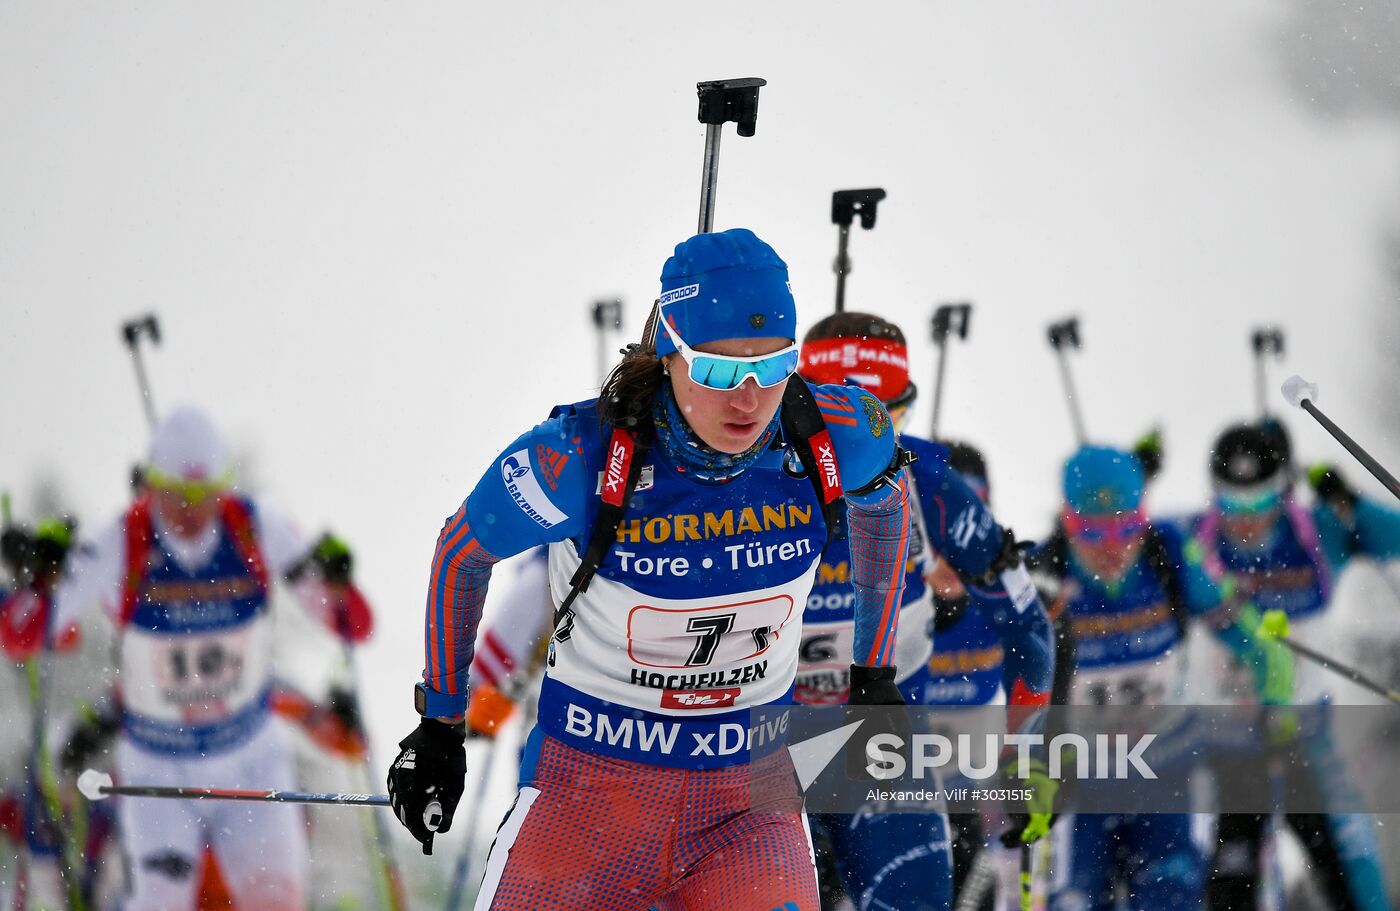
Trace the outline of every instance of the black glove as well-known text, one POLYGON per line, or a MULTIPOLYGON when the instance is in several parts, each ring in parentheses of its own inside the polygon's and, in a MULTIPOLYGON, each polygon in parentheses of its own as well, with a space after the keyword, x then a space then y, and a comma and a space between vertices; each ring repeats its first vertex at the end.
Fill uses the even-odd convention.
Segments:
POLYGON ((341 539, 327 531, 318 541, 310 558, 326 582, 332 584, 349 583, 353 568, 353 556, 347 544, 341 539))
MULTIPOLYGON (((912 726, 903 695, 895 684, 896 667, 892 666, 876 667, 852 664, 849 671, 848 720, 859 720, 864 724, 858 732, 858 743, 863 744, 878 733, 893 733, 901 739, 903 746, 895 751, 906 757, 906 767, 912 741, 912 726), (885 707, 879 711, 852 712, 851 706, 885 707)), ((866 756, 862 748, 848 753, 847 773, 855 780, 868 780, 874 778, 866 767, 873 760, 866 756)))
POLYGON ((60 768, 67 773, 75 774, 91 766, 93 757, 106 753, 112 739, 121 725, 114 711, 105 710, 84 714, 65 745, 60 756, 60 768))
POLYGON ((0 535, 0 558, 6 567, 17 580, 25 573, 30 565, 33 546, 32 536, 21 526, 16 525, 5 528, 0 535))
POLYGON ((1156 478, 1160 473, 1163 466, 1164 454, 1162 435, 1160 428, 1154 427, 1135 442, 1132 451, 1142 466, 1146 479, 1150 481, 1156 478))
POLYGON ((464 746, 465 727, 463 723, 451 725, 429 718, 423 718, 416 730, 398 743, 401 749, 388 774, 387 785, 390 804, 400 821, 421 844, 424 855, 431 855, 434 833, 448 831, 463 792, 466 763, 464 746))
POLYGON ((336 718, 347 730, 358 733, 362 732, 362 718, 357 698, 352 691, 339 687, 333 686, 330 690, 328 696, 330 714, 336 718))
POLYGON ((1319 498, 1345 517, 1349 517, 1356 504, 1358 496, 1354 490, 1341 475, 1339 469, 1333 464, 1318 464, 1309 468, 1307 473, 1308 481, 1319 498))
POLYGON ((46 585, 53 582, 61 571, 73 542, 73 537, 76 526, 72 520, 46 519, 37 524, 33 538, 31 559, 34 577, 46 585))
POLYGON ((852 664, 849 671, 850 690, 847 705, 883 706, 902 706, 906 704, 902 694, 895 684, 896 667, 892 666, 875 667, 852 664))

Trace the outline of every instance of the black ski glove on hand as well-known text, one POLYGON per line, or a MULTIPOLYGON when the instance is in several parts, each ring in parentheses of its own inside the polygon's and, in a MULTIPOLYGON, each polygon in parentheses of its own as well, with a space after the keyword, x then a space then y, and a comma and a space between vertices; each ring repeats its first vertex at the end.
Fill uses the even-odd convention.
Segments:
MULTIPOLYGON (((856 742, 863 744, 879 733, 891 733, 899 737, 903 745, 894 751, 906 756, 906 767, 912 739, 912 727, 903 695, 895 684, 896 667, 892 666, 876 667, 852 664, 849 671, 848 720, 859 720, 865 722, 857 732, 856 742), (851 706, 885 707, 883 711, 851 712, 851 706)), ((849 754, 848 773, 856 780, 874 778, 866 766, 874 762, 877 767, 882 765, 859 749, 849 754)))
POLYGON ((310 556, 310 560, 317 568, 326 582, 333 584, 344 584, 349 582, 353 571, 353 555, 347 544, 337 536, 327 532, 317 542, 310 556))
POLYGON ((881 706, 902 706, 906 704, 902 694, 895 684, 896 667, 892 666, 875 667, 853 664, 850 668, 849 675, 850 689, 848 700, 848 705, 881 706))
POLYGON ((1309 467, 1307 474, 1308 480, 1318 497, 1329 505, 1346 521, 1350 521, 1358 499, 1357 493, 1342 476, 1336 465, 1320 463, 1309 467))
POLYGON ((417 729, 399 743, 401 750, 392 765, 387 778, 387 788, 391 806, 399 820, 421 844, 424 855, 431 855, 434 833, 448 831, 463 792, 466 761, 464 746, 465 724, 450 725, 430 718, 423 718, 417 729))
POLYGON ((355 693, 351 690, 337 686, 332 686, 328 694, 328 710, 335 719, 348 730, 355 733, 361 733, 363 729, 363 721, 361 711, 355 693))
POLYGON ((60 767, 64 772, 75 775, 87 768, 97 756, 107 754, 120 726, 120 721, 115 711, 109 707, 96 711, 88 711, 83 715, 71 734, 60 755, 60 767))
POLYGON ((12 575, 17 578, 27 571, 29 567, 34 544, 32 536, 20 526, 9 526, 0 533, 0 559, 12 575))

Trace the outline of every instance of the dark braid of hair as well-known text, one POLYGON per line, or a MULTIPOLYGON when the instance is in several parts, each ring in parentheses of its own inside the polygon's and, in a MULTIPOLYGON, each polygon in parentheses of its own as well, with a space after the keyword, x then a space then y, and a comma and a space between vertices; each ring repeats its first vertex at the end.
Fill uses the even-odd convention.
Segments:
POLYGON ((651 425, 650 417, 653 403, 666 377, 662 360, 656 355, 654 334, 657 329, 658 308, 654 307, 648 319, 643 336, 643 342, 628 344, 621 352, 623 356, 604 381, 599 397, 598 414, 605 424, 646 432, 651 425))

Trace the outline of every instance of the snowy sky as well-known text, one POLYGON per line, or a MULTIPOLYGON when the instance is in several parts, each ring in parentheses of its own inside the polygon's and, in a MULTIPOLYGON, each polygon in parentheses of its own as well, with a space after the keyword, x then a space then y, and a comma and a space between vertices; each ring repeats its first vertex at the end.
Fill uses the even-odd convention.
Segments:
MULTIPOLYGON (((1394 465, 1400 441, 1377 424, 1380 302, 1388 292, 1380 246, 1400 198, 1400 131, 1382 121, 1319 122, 1282 76, 1283 7, 1269 2, 987 4, 798 2, 671 4, 26 3, 0 5, 0 389, 0 480, 29 519, 40 478, 56 481, 64 504, 95 528, 123 506, 128 465, 144 451, 146 431, 118 322, 148 309, 159 312, 167 342, 148 359, 157 406, 197 402, 212 411, 247 458, 249 483, 313 531, 334 526, 356 546, 362 583, 378 608, 382 630, 363 658, 380 756, 414 724, 408 691, 420 668, 423 589, 436 532, 500 447, 560 402, 586 398, 596 381, 588 303, 620 294, 635 335, 669 249, 694 229, 703 129, 695 122, 695 81, 749 75, 766 77, 756 138, 724 138, 716 227, 751 226, 789 261, 804 324, 833 305, 831 190, 878 185, 889 190, 875 232, 854 234, 848 302, 905 324, 921 386, 932 388, 928 317, 936 301, 975 300, 972 340, 950 353, 943 428, 988 449, 999 513, 1025 535, 1044 531, 1071 434, 1043 326, 1053 317, 1080 314, 1086 349, 1075 365, 1092 436, 1124 444, 1155 421, 1165 425, 1170 452, 1157 502, 1185 508, 1203 492, 1208 442, 1224 422, 1253 408, 1247 330, 1269 320, 1290 330, 1286 367, 1323 384, 1322 406, 1394 465)), ((1312 423, 1292 420, 1305 457, 1343 457, 1312 423)), ((927 430, 927 397, 912 427, 927 430)))

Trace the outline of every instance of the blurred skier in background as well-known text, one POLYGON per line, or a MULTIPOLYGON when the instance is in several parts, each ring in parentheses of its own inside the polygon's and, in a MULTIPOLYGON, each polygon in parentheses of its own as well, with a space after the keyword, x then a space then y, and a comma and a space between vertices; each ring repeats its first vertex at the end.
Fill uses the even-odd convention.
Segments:
POLYGON ((74 538, 74 520, 46 517, 30 527, 12 521, 7 494, 3 499, 4 527, 0 535, 0 559, 10 579, 0 592, 0 652, 14 664, 13 700, 4 699, 5 717, 12 722, 15 735, 6 743, 18 749, 7 750, 5 783, 0 792, 0 832, 14 842, 16 862, 0 880, 0 900, 8 906, 44 909, 84 905, 91 893, 92 879, 83 868, 79 829, 95 832, 103 826, 101 808, 91 819, 63 793, 53 764, 49 741, 55 680, 82 677, 50 656, 61 655, 64 662, 76 660, 80 637, 76 628, 55 629, 52 591, 74 538), (73 825, 81 813, 84 825, 73 825))
MULTIPOLYGON (((901 431, 899 444, 920 457, 912 464, 911 541, 897 643, 898 684, 909 704, 986 704, 997 700, 1011 705, 1002 729, 1020 733, 1034 726, 1049 700, 1053 666, 1050 624, 1011 535, 997 524, 980 492, 949 464, 949 449, 901 431), (945 701, 949 682, 937 657, 959 654, 979 634, 995 646, 994 681, 973 695, 986 697, 979 703, 945 701), (963 637, 942 653, 934 631, 936 594, 929 577, 962 594, 961 612, 968 615, 963 637)), ((948 822, 944 814, 878 812, 814 817, 814 839, 831 846, 834 863, 858 909, 950 907, 953 893, 948 822)), ((830 315, 812 326, 804 338, 799 372, 811 382, 855 384, 882 399, 899 431, 917 395, 910 379, 906 339, 898 326, 878 316, 850 311, 830 315)), ((849 547, 843 535, 827 545, 805 611, 794 701, 816 705, 845 703, 855 623, 849 547)), ((1031 806, 1011 807, 1017 843, 1038 840, 1048 829, 1054 784, 1038 770, 1028 783, 1038 793, 1031 806)))
MULTIPOLYGON (((1339 575, 1355 556, 1387 561, 1400 557, 1400 512, 1357 494, 1334 466, 1318 465, 1307 473, 1314 495, 1311 504, 1302 504, 1294 494, 1295 476, 1288 433, 1274 418, 1231 425, 1216 439, 1209 460, 1213 488, 1212 505, 1193 522, 1210 567, 1261 608, 1284 611, 1293 637, 1326 655, 1335 653, 1337 640, 1328 607, 1339 575)), ((1288 812, 1285 817, 1310 858, 1329 905, 1339 911, 1385 911, 1389 906, 1379 865, 1374 820, 1367 815, 1288 812)), ((1254 908, 1267 814, 1223 814, 1218 818, 1217 843, 1207 894, 1210 909, 1254 908)), ((1328 797, 1349 786, 1327 729, 1305 731, 1290 747, 1306 755, 1307 762, 1285 759, 1280 766, 1292 787, 1328 797)), ((1334 674, 1306 661, 1297 668, 1297 703, 1324 704, 1332 701, 1334 674)), ((1224 669, 1215 682, 1214 697, 1224 705, 1240 700, 1240 677, 1248 671, 1231 655, 1220 655, 1207 665, 1224 669)), ((1217 759, 1220 777, 1258 775, 1257 760, 1225 757, 1217 759)))
MULTIPOLYGON (((1182 703, 1185 678, 1181 643, 1189 622, 1202 619, 1251 673, 1251 688, 1265 704, 1287 705, 1292 693, 1292 658, 1280 643, 1260 633, 1260 613, 1254 605, 1236 597, 1203 565, 1199 547, 1190 545, 1173 526, 1150 522, 1143 501, 1145 471, 1136 455, 1104 446, 1083 446, 1066 462, 1063 473, 1064 508, 1054 535, 1033 555, 1033 564, 1061 585, 1075 639, 1076 669, 1069 682, 1071 705, 1168 706, 1182 703)), ((1123 887, 1131 909, 1199 907, 1204 891, 1204 863, 1191 837, 1191 816, 1186 813, 1077 814, 1056 832, 1051 904, 1058 911, 1115 908, 1117 888, 1123 887)), ((1157 772, 1185 777, 1190 766, 1157 772)))
MULTIPOLYGON (((117 684, 112 704, 70 743, 71 764, 80 765, 105 746, 104 736, 116 731, 115 776, 121 782, 170 786, 295 788, 292 755, 282 729, 269 718, 273 676, 269 586, 296 575, 304 607, 337 635, 358 643, 369 635, 372 623, 367 606, 347 577, 348 549, 312 545, 289 522, 237 492, 227 444, 205 414, 188 407, 171 412, 154 430, 142 486, 129 510, 72 555, 56 593, 56 626, 64 629, 93 607, 100 605, 117 628, 117 684)), ((295 911, 306 906, 306 831, 300 808, 284 805, 117 799, 120 835, 131 891, 124 907, 133 911, 184 911, 195 907, 204 850, 211 847, 238 908, 295 911)))

